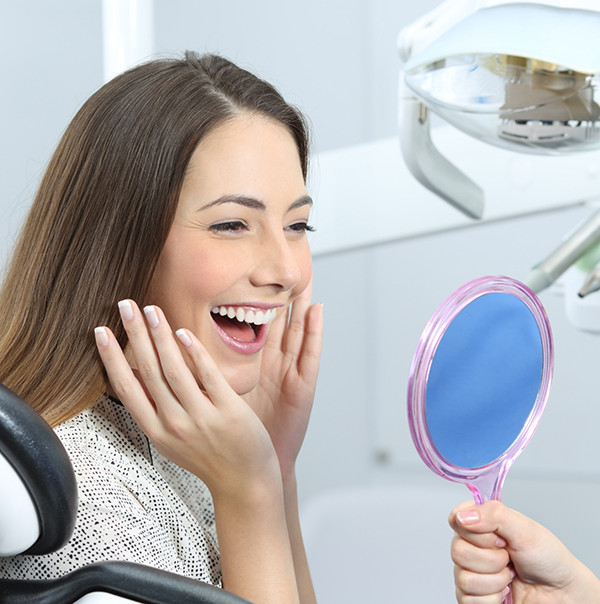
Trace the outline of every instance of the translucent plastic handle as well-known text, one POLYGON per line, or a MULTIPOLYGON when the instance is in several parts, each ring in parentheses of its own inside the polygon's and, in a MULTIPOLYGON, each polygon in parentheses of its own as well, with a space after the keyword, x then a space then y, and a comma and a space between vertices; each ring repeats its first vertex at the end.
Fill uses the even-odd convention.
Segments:
MULTIPOLYGON (((481 477, 472 484, 466 484, 473 497, 476 505, 480 505, 487 501, 494 500, 501 501, 501 490, 507 473, 511 463, 507 463, 498 467, 497 473, 488 474, 481 477)), ((503 600, 503 604, 513 604, 512 591, 512 586, 510 583, 508 586, 509 591, 503 600)))

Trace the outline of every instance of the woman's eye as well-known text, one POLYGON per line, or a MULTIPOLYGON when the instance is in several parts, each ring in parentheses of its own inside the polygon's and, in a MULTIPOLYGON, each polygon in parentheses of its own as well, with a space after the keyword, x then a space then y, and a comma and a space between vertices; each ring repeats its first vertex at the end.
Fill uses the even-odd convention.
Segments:
POLYGON ((287 229, 297 232, 314 232, 315 228, 310 225, 306 222, 302 221, 288 226, 287 229))
POLYGON ((229 222, 218 223, 210 226, 210 230, 214 232, 226 232, 246 230, 248 228, 243 222, 239 221, 227 221, 229 222))

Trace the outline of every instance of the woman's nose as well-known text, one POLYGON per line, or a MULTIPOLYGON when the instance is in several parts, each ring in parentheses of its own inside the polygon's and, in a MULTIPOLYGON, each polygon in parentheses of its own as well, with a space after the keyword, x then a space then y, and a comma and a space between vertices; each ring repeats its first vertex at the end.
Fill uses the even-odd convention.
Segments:
POLYGON ((251 276, 253 284, 259 286, 274 286, 284 291, 292 289, 301 279, 301 269, 288 241, 283 233, 263 238, 258 244, 254 266, 251 276))

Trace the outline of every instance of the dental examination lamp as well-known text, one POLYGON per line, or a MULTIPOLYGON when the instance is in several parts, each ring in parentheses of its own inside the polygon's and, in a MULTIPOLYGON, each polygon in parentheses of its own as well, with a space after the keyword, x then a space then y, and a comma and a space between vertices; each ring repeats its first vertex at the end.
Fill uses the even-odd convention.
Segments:
POLYGON ((398 44, 404 64, 401 79, 400 126, 402 152, 410 170, 421 183, 472 218, 481 218, 483 211, 483 190, 438 152, 430 137, 430 110, 459 129, 482 141, 515 151, 539 154, 557 154, 600 148, 600 108, 595 99, 600 93, 600 4, 595 0, 568 0, 569 8, 562 8, 568 1, 547 0, 542 4, 508 2, 504 0, 449 0, 400 32, 398 44))
MULTIPOLYGON (((600 2, 596 0, 546 0, 542 2, 518 3, 507 0, 449 0, 400 32, 398 43, 403 65, 400 81, 400 133, 402 154, 410 170, 419 182, 471 218, 482 218, 484 206, 484 191, 437 150, 430 136, 431 111, 462 131, 482 141, 517 152, 550 155, 600 149, 600 2)), ((600 240, 600 213, 595 215, 532 271, 527 283, 536 293, 546 288, 600 240)), ((582 296, 594 291, 589 285, 580 292, 582 296)))

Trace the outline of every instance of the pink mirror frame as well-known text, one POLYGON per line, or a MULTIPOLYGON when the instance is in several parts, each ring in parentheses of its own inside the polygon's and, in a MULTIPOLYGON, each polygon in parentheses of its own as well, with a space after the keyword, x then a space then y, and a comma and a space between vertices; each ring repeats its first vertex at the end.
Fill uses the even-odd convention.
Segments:
POLYGON ((429 321, 421 337, 414 356, 410 372, 408 390, 408 418, 412 439, 421 458, 432 471, 448 480, 465 484, 478 504, 491 499, 500 500, 501 490, 508 470, 530 440, 539 423, 549 395, 553 372, 554 358, 553 340, 549 321, 543 306, 533 292, 516 280, 501 275, 476 279, 462 286, 447 298, 429 321), (543 365, 539 392, 531 412, 521 431, 510 447, 500 456, 489 464, 475 468, 458 467, 446 460, 435 447, 428 429, 426 415, 426 394, 428 377, 435 353, 443 335, 454 318, 473 300, 490 293, 508 293, 522 301, 530 310, 538 325, 542 345, 543 365))

